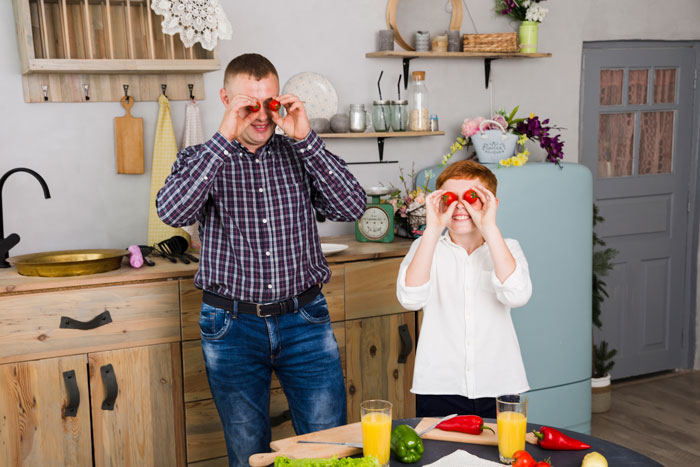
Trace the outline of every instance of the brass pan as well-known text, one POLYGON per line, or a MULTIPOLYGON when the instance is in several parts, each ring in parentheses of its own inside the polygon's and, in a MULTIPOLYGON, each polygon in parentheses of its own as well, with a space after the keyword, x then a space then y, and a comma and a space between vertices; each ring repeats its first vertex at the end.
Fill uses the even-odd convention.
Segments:
POLYGON ((121 268, 122 258, 130 253, 126 250, 112 249, 87 249, 85 250, 68 250, 44 252, 10 257, 7 261, 17 268, 19 274, 27 276, 58 277, 95 274, 121 268))

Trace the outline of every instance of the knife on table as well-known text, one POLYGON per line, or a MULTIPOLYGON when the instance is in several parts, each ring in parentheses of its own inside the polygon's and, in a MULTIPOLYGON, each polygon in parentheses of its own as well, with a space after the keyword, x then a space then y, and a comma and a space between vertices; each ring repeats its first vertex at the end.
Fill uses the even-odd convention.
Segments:
POLYGON ((459 414, 452 414, 442 418, 436 422, 432 425, 417 433, 420 438, 428 432, 434 429, 439 424, 444 421, 451 419, 457 416, 459 414))
POLYGON ((363 448, 363 444, 361 443, 339 442, 325 441, 303 440, 299 440, 298 443, 313 444, 321 444, 338 445, 359 448, 363 448))

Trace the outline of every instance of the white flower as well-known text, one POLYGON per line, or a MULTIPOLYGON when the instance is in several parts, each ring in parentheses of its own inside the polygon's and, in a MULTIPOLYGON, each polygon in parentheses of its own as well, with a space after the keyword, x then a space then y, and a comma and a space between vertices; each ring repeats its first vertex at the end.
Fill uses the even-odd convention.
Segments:
POLYGON ((526 8, 531 4, 530 0, 525 0, 522 2, 522 6, 526 8))
POLYGON ((526 12, 526 20, 529 21, 542 22, 542 21, 548 12, 548 8, 543 8, 536 4, 531 4, 528 8, 526 12))

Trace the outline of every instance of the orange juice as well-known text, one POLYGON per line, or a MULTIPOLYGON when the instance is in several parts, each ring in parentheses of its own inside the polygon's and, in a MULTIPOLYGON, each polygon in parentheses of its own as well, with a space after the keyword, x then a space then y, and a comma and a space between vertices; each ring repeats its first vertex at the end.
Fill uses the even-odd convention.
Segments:
POLYGON ((372 456, 376 458, 380 465, 388 465, 390 456, 391 416, 384 413, 372 412, 363 415, 361 421, 363 441, 363 454, 366 456, 372 456))
POLYGON ((516 451, 525 449, 526 427, 526 416, 522 413, 510 411, 499 412, 497 419, 498 446, 500 454, 506 458, 512 458, 516 451))

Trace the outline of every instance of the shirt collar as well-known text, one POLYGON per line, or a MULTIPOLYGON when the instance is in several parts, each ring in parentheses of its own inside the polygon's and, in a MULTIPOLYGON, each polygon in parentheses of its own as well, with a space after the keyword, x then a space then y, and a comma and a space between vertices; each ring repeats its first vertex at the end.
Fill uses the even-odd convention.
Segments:
MULTIPOLYGON (((447 228, 446 227, 441 236, 439 240, 452 248, 456 248, 462 251, 466 254, 466 250, 464 248, 452 241, 447 228)), ((476 254, 481 254, 481 252, 489 250, 487 246, 485 240, 481 245, 476 248, 469 256, 470 258, 476 254)))

